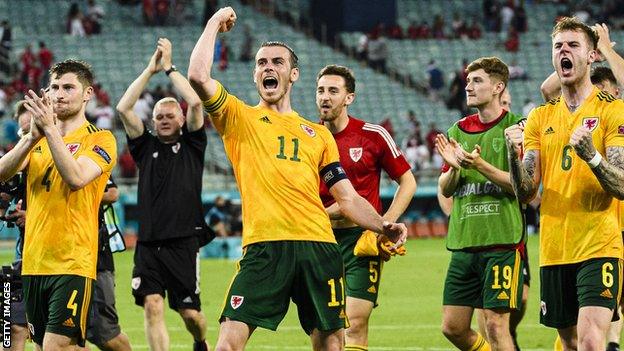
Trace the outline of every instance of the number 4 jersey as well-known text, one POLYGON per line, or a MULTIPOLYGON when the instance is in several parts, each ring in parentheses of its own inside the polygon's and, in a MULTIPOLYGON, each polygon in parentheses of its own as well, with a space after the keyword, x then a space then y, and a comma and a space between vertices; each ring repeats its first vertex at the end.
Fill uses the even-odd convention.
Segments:
POLYGON ((555 99, 533 110, 529 115, 524 133, 524 151, 537 150, 540 156, 541 178, 543 186, 540 227, 540 266, 567 264, 579 262, 598 257, 622 257, 622 238, 620 231, 618 209, 618 201, 604 190, 585 161, 579 158, 574 150, 569 144, 571 135, 578 127, 583 126, 592 131, 593 145, 606 158, 605 148, 624 146, 624 102, 594 87, 592 92, 573 114, 569 111, 563 97, 555 99))
POLYGON ((242 200, 243 228, 243 246, 258 242, 292 240, 302 240, 335 243, 329 220, 319 196, 320 171, 328 165, 339 162, 339 156, 336 144, 330 132, 324 126, 313 123, 301 117, 295 112, 282 114, 260 106, 249 106, 225 90, 219 83, 217 91, 212 98, 204 102, 205 109, 223 140, 226 153, 232 164, 242 200))
POLYGON ((74 159, 84 156, 95 162, 103 170, 101 175, 81 189, 73 191, 61 177, 56 167, 46 138, 42 138, 33 148, 29 155, 27 187, 27 199, 28 209, 26 219, 22 275, 76 275, 95 279, 98 247, 98 211, 105 187, 117 157, 115 137, 109 131, 99 129, 87 122, 76 130, 62 138, 74 159))

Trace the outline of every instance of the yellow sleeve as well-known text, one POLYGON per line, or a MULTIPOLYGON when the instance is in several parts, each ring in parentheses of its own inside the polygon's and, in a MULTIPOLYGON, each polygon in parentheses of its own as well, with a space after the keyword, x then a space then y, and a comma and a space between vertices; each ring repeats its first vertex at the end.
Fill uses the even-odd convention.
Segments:
POLYGON ((111 132, 106 130, 104 130, 92 135, 88 145, 78 153, 78 156, 84 156, 88 157, 97 163, 101 168, 103 173, 110 173, 117 161, 117 150, 115 138, 111 132))
POLYGON ((610 103, 607 117, 607 121, 605 133, 605 147, 618 146, 624 146, 624 102, 618 99, 610 103))
POLYGON ((326 166, 332 163, 335 163, 340 161, 338 149, 335 140, 327 129, 327 133, 323 133, 321 134, 326 145, 322 155, 321 164, 319 164, 319 171, 323 169, 326 166))
POLYGON ((217 83, 217 90, 216 94, 206 101, 203 101, 204 110, 210 117, 215 128, 220 135, 224 136, 232 131, 238 121, 240 114, 240 109, 243 103, 233 95, 229 94, 219 81, 217 83))
POLYGON ((539 118, 538 113, 539 109, 534 109, 528 114, 527 120, 524 131, 524 151, 533 150, 540 150, 540 131, 539 118))

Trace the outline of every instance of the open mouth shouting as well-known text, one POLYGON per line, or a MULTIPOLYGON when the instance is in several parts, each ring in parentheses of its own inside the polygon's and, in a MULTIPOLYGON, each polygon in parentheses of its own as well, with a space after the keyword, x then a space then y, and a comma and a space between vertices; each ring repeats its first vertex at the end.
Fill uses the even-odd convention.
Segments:
POLYGON ((268 76, 264 78, 262 82, 264 88, 268 91, 273 91, 277 90, 278 86, 278 81, 276 77, 270 76, 268 76))
POLYGON ((561 71, 564 76, 571 74, 573 67, 573 63, 569 58, 565 57, 560 60, 561 71))

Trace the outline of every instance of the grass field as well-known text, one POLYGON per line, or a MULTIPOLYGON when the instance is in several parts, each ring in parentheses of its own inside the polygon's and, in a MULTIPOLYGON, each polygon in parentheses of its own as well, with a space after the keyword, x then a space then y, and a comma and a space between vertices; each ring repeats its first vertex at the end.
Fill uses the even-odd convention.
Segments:
MULTIPOLYGON (((450 350, 454 348, 440 333, 441 313, 441 297, 444 277, 450 256, 442 239, 411 240, 407 245, 408 255, 390 261, 384 268, 380 292, 379 306, 372 314, 370 336, 370 350, 450 350)), ((216 260, 201 260, 202 307, 208 321, 208 339, 211 345, 215 343, 219 326, 217 321, 223 301, 224 294, 234 271, 234 261, 216 260)), ((148 349, 143 329, 143 310, 134 305, 130 287, 133 252, 115 254, 117 281, 117 303, 122 329, 128 334, 134 349, 148 349)), ((533 276, 530 292, 527 315, 519 328, 519 343, 523 350, 552 350, 555 331, 539 325, 539 286, 537 238, 532 236, 529 243, 529 249, 533 276)), ((253 335, 246 350, 311 350, 309 340, 299 326, 295 306, 291 305, 289 312, 277 332, 258 329, 253 335)), ((172 349, 192 349, 192 341, 181 320, 175 312, 167 310, 167 323, 170 335, 172 349)), ((0 253, 0 262, 5 264, 11 260, 12 252, 4 251, 0 253)))

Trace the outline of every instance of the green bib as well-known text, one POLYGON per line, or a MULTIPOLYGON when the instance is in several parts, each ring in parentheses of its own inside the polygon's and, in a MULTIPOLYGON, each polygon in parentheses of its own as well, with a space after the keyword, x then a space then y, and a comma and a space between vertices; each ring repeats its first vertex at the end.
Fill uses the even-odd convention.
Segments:
MULTIPOLYGON (((524 228, 523 217, 518 200, 515 196, 509 194, 476 170, 461 168, 460 173, 460 179, 456 190, 453 196, 454 200, 450 220, 446 247, 450 250, 458 250, 520 243, 524 238, 524 228)), ((481 147, 481 158, 502 171, 509 171, 504 130, 508 127, 521 121, 523 117, 509 112, 496 124, 483 132, 468 132, 464 130, 456 122, 448 131, 448 136, 456 140, 467 152, 471 152, 477 144, 481 147)))

